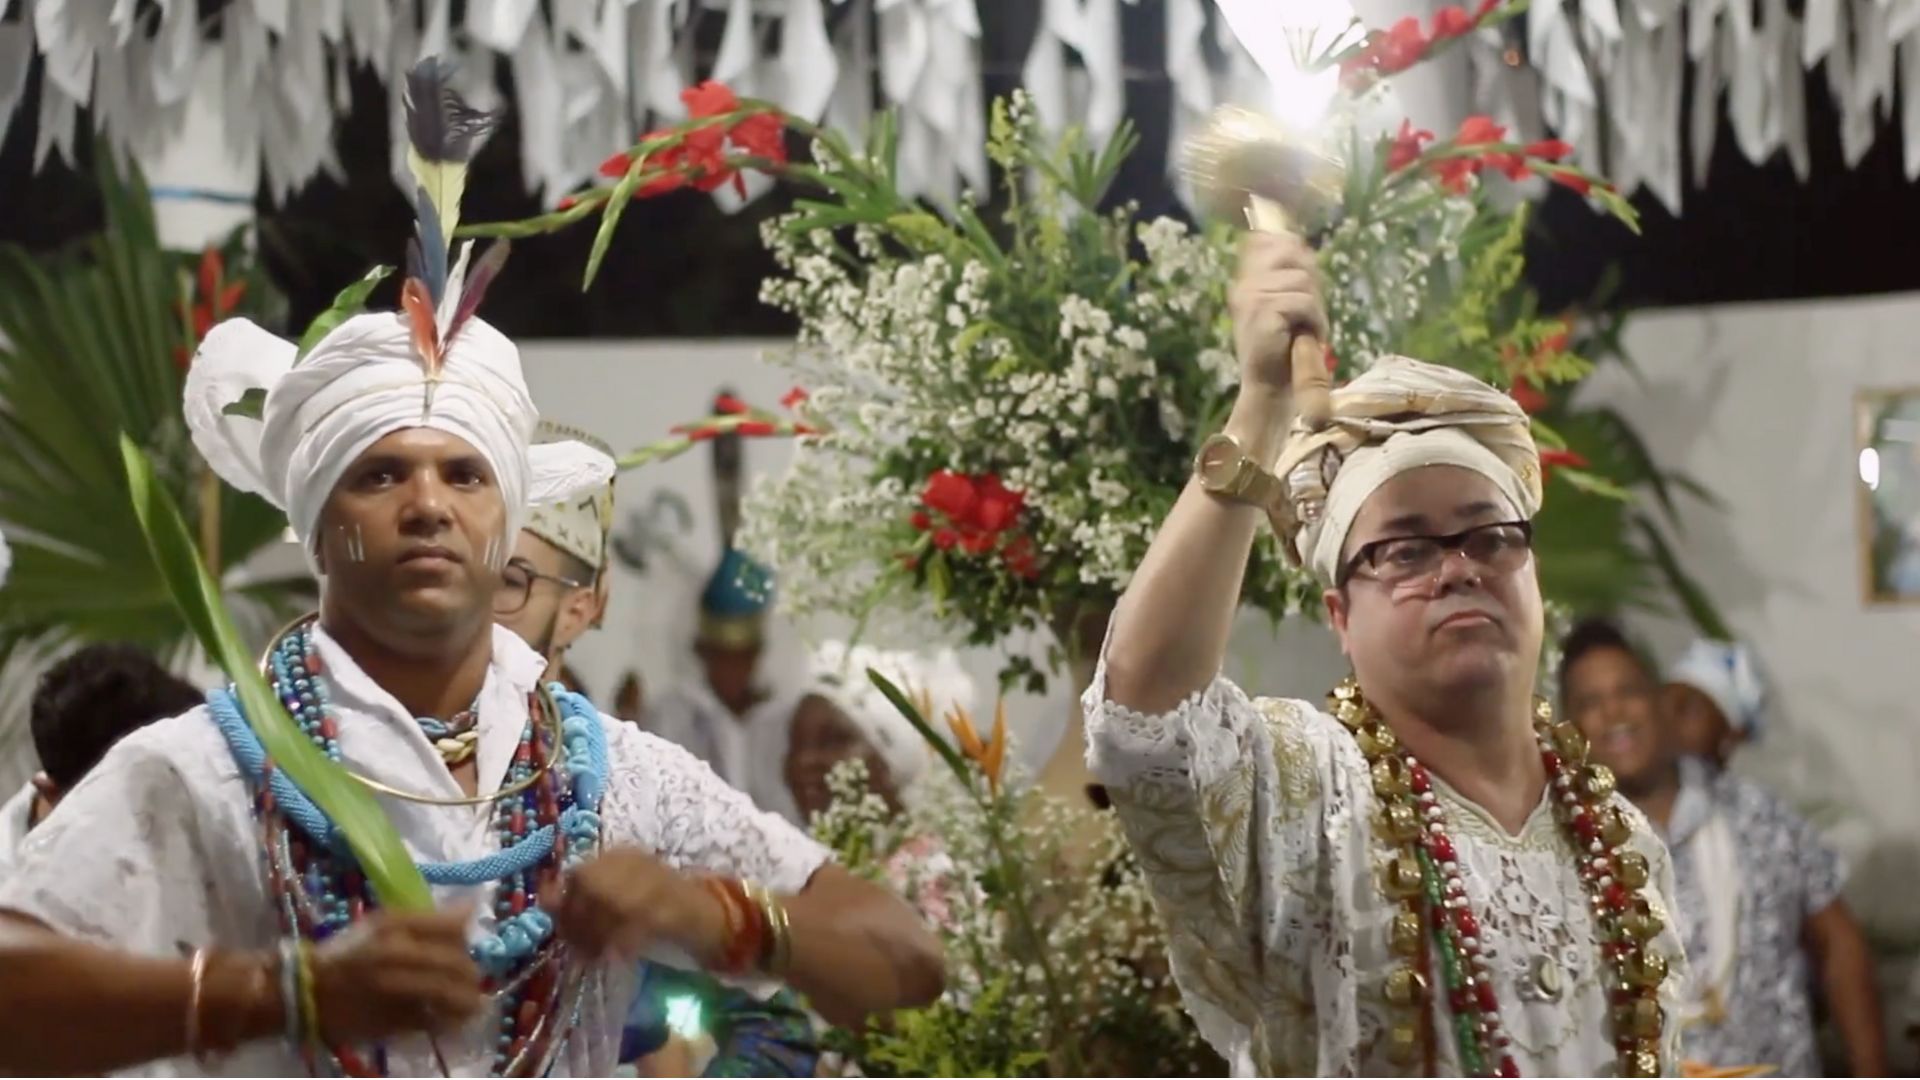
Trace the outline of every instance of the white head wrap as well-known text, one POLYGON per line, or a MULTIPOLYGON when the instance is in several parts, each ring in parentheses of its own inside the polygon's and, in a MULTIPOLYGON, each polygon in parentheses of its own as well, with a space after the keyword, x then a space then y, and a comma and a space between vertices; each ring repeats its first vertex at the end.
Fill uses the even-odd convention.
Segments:
POLYGON ((1542 503, 1540 461, 1525 412, 1506 394, 1460 369, 1399 357, 1385 357, 1360 376, 1331 393, 1332 416, 1329 426, 1316 432, 1297 422, 1274 470, 1286 487, 1288 503, 1281 520, 1288 558, 1307 566, 1329 587, 1337 578, 1341 554, 1354 519, 1372 492, 1402 472, 1437 464, 1465 468, 1488 478, 1522 518, 1531 519, 1542 503))
MULTIPOLYGON (((614 486, 611 482, 602 487, 589 490, 556 502, 534 505, 525 523, 525 529, 594 569, 604 583, 607 567, 607 550, 614 506, 614 486)), ((575 440, 610 456, 610 448, 599 438, 542 419, 536 427, 534 452, 544 445, 575 440)))
POLYGON ((1741 644, 1700 639, 1695 641, 1670 669, 1668 679, 1672 683, 1690 686, 1704 694, 1715 703, 1732 727, 1743 735, 1752 736, 1757 732, 1767 699, 1766 687, 1753 651, 1741 644))
POLYGON ((925 771, 932 754, 924 739, 873 684, 866 671, 871 667, 912 697, 925 696, 932 706, 928 721, 936 726, 951 709, 972 710, 975 686, 952 649, 943 649, 929 655, 828 641, 820 645, 810 657, 810 676, 817 690, 839 705, 886 761, 897 790, 905 791, 925 771))
POLYGON ((238 489, 257 493, 285 511, 315 570, 315 534, 321 509, 343 472, 372 444, 395 431, 425 427, 455 435, 472 445, 491 464, 505 501, 507 524, 502 551, 509 551, 529 506, 555 501, 608 482, 614 463, 604 454, 577 442, 545 444, 530 455, 528 445, 537 417, 513 343, 479 318, 470 319, 447 345, 440 378, 430 386, 403 316, 385 312, 357 315, 338 326, 295 364, 296 346, 241 318, 215 326, 202 343, 186 379, 184 410, 195 444, 217 474, 238 489), (266 392, 263 419, 226 414, 224 410, 255 388, 266 392))

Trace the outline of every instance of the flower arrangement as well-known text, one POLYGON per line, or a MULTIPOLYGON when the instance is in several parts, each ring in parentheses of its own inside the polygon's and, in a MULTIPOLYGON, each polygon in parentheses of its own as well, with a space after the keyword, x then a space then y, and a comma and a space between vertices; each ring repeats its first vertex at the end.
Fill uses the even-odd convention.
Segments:
POLYGON ((885 883, 916 904, 944 942, 948 957, 948 989, 939 1001, 864 1030, 832 1032, 829 1043, 860 1076, 948 1076, 1219 1075, 1221 1069, 1182 1010, 1165 968, 1165 947, 1143 878, 1110 815, 1097 815, 1099 843, 1070 857, 1060 838, 1081 834, 1082 818, 1094 815, 1009 782, 1004 712, 983 737, 964 708, 948 710, 951 745, 929 727, 924 695, 917 704, 877 672, 867 674, 947 766, 921 783, 904 813, 896 813, 867 789, 863 764, 848 761, 833 774, 834 807, 815 819, 814 831, 851 871, 885 883))
MULTIPOLYGON (((1110 184, 1137 140, 1124 123, 1105 147, 1045 134, 1021 92, 993 104, 987 148, 999 185, 938 213, 898 193, 890 117, 878 116, 866 146, 708 84, 687 93, 692 119, 608 160, 616 184, 582 193, 552 215, 480 231, 511 235, 551 230, 603 210, 589 277, 626 200, 683 186, 717 187, 746 167, 771 170, 819 192, 762 230, 781 272, 762 284, 762 299, 799 320, 797 344, 770 357, 808 388, 791 469, 750 493, 741 541, 782 574, 788 611, 848 614, 861 621, 933 612, 973 645, 998 646, 1015 630, 1050 629, 1061 644, 1056 661, 1086 646, 1075 629, 1112 607, 1186 480, 1194 447, 1221 422, 1237 387, 1225 299, 1235 263, 1233 236, 1110 203, 1110 184), (780 124, 812 141, 811 161, 789 161, 772 128, 780 124)), ((1547 423, 1548 406, 1592 367, 1571 348, 1572 327, 1537 311, 1523 280, 1526 209, 1503 210, 1482 191, 1489 176, 1548 178, 1637 228, 1633 210, 1610 186, 1566 160, 1570 149, 1557 139, 1515 143, 1488 117, 1470 117, 1445 139, 1410 125, 1372 135, 1359 120, 1383 76, 1407 69, 1524 6, 1483 0, 1472 13, 1456 6, 1370 34, 1345 33, 1311 63, 1340 70, 1347 95, 1327 125, 1349 168, 1337 215, 1319 238, 1335 376, 1350 376, 1390 352, 1456 365, 1507 388, 1535 413, 1546 466, 1580 494, 1622 502, 1626 488, 1547 423)), ((1271 544, 1257 546, 1244 583, 1243 605, 1274 618, 1318 610, 1314 585, 1271 544)), ((1549 599, 1564 584, 1583 608, 1605 581, 1547 577, 1549 599)), ((1002 677, 1040 690, 1047 673, 1016 659, 1002 677)), ((1594 513, 1621 545, 1625 518, 1594 513)), ((1587 547, 1608 539, 1588 532, 1568 540, 1587 547)))

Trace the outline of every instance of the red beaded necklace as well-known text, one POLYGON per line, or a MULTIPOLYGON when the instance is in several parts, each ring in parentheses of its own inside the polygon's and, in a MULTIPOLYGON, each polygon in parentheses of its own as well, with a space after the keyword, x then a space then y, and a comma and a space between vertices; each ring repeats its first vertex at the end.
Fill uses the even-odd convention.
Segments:
MULTIPOLYGON (((1369 765, 1373 788, 1381 806, 1375 830, 1394 853, 1385 865, 1382 890, 1403 905, 1390 925, 1390 948, 1407 963, 1388 974, 1386 1000, 1408 1013, 1388 1031, 1388 1053, 1400 1065, 1423 1060, 1428 1074, 1436 1072, 1434 1040, 1426 1022, 1429 981, 1436 973, 1445 991, 1450 1032, 1466 1075, 1515 1077, 1520 1074, 1504 1029, 1479 923, 1468 902, 1457 852, 1430 774, 1396 738, 1350 676, 1328 698, 1329 710, 1352 732, 1369 765)), ((1555 817, 1580 855, 1580 875, 1588 893, 1608 970, 1609 1005, 1620 1076, 1661 1075, 1659 988, 1667 973, 1667 959, 1647 946, 1663 925, 1642 893, 1649 879, 1646 857, 1627 848, 1632 829, 1612 799, 1615 778, 1605 766, 1586 764, 1587 741, 1574 725, 1554 722, 1550 705, 1539 700, 1533 716, 1555 817)))

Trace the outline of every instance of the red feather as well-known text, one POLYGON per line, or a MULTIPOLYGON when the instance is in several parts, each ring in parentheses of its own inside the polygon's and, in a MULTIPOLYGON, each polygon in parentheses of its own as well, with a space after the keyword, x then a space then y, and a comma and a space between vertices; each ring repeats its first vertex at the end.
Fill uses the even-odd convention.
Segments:
POLYGON ((435 310, 425 283, 417 278, 409 278, 404 284, 401 297, 402 306, 409 319, 412 333, 412 343, 423 364, 429 379, 437 378, 440 371, 441 357, 435 319, 435 310))

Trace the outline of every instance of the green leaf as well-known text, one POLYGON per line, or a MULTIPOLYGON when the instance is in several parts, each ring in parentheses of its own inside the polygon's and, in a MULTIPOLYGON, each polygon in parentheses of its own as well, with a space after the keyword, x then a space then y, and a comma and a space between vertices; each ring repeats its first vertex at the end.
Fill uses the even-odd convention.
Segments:
POLYGON ((247 417, 257 420, 262 419, 267 392, 264 388, 255 387, 247 389, 240 399, 223 407, 222 415, 247 417))
POLYGON ((972 789, 972 771, 964 758, 944 739, 939 736, 902 691, 883 674, 872 668, 867 668, 867 675, 870 681, 914 728, 963 784, 972 789))
POLYGON ((215 659, 230 678, 248 721, 270 759, 337 825, 383 906, 400 910, 429 910, 434 904, 429 886, 371 793, 328 759, 301 734, 255 666, 222 599, 221 592, 196 551, 178 507, 156 480, 151 459, 125 434, 120 435, 120 447, 133 506, 153 558, 179 610, 209 656, 215 659))
MULTIPOLYGON (((342 289, 336 296, 331 306, 312 320, 301 337, 296 354, 296 363, 334 329, 361 311, 374 288, 394 271, 392 266, 376 265, 361 278, 342 289)), ((231 414, 232 406, 225 410, 231 414)), ((247 415, 259 416, 258 412, 247 415)))
POLYGON ((1605 477, 1584 470, 1570 469, 1558 469, 1553 474, 1580 490, 1593 494, 1622 501, 1631 501, 1633 497, 1630 491, 1605 477))
POLYGON ((1733 640, 1731 633, 1712 601, 1695 580, 1685 572, 1673 550, 1654 523, 1644 515, 1635 515, 1635 523, 1639 528, 1654 561, 1662 571, 1689 618, 1704 635, 1720 640, 1733 640))

